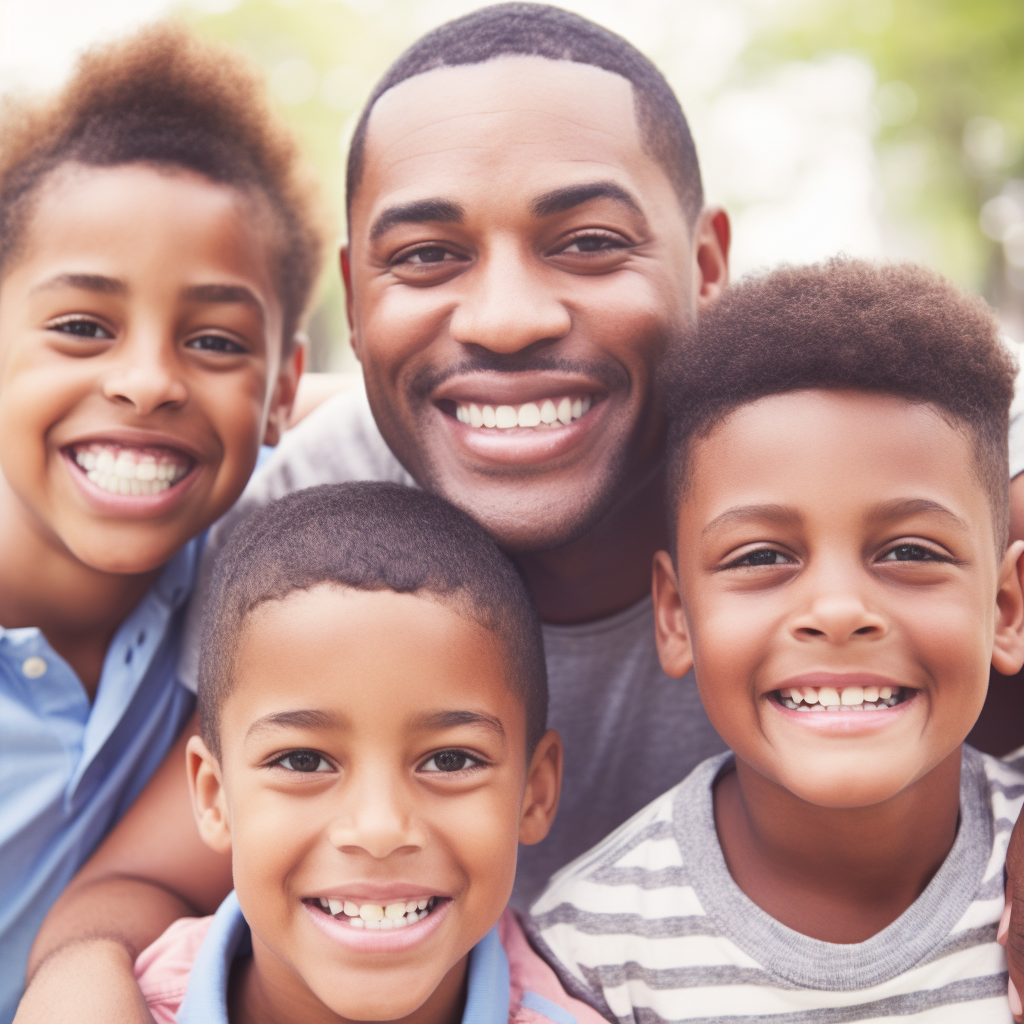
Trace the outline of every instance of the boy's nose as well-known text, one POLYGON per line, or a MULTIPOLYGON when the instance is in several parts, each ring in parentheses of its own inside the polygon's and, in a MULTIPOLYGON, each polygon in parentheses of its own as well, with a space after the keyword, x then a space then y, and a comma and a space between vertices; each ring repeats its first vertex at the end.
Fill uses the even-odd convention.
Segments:
POLYGON ((449 331, 453 340, 466 345, 477 345, 498 353, 514 353, 538 342, 558 340, 569 333, 572 323, 569 311, 548 289, 542 275, 530 268, 527 259, 510 243, 490 253, 463 278, 463 294, 450 319, 449 331))
POLYGON ((822 639, 831 643, 845 643, 858 638, 869 639, 880 639, 887 631, 887 624, 883 616, 868 607, 861 596, 853 592, 835 592, 816 596, 805 610, 795 616, 792 622, 793 633, 802 640, 822 639))
POLYGON ((146 351, 147 346, 131 346, 110 369, 103 380, 103 392, 106 398, 118 404, 131 406, 139 415, 148 415, 163 407, 172 409, 182 406, 188 399, 188 390, 181 374, 177 372, 176 361, 160 346, 155 346, 146 351))
POLYGON ((381 785, 367 785, 349 789, 343 798, 343 806, 330 825, 328 835, 331 845, 343 852, 364 852, 376 859, 383 859, 401 851, 421 848, 424 844, 424 838, 413 814, 400 795, 381 785))

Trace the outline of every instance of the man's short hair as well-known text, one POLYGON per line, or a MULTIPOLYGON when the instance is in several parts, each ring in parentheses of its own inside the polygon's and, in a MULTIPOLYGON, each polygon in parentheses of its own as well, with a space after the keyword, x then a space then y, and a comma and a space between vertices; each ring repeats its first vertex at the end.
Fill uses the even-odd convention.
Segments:
POLYGON ((0 275, 20 249, 35 195, 55 170, 66 164, 107 167, 138 163, 189 170, 214 181, 266 199, 275 224, 267 247, 272 256, 271 272, 283 312, 283 343, 286 353, 309 302, 322 264, 324 222, 315 181, 303 160, 289 125, 271 109, 261 77, 240 54, 222 45, 201 41, 195 34, 175 23, 161 23, 87 51, 63 89, 46 101, 7 99, 0 110, 0 275))
POLYGON ((355 482, 314 487, 296 492, 253 512, 233 533, 217 559, 199 666, 198 703, 203 737, 209 748, 219 757, 219 714, 229 693, 245 681, 234 677, 237 647, 247 617, 259 606, 326 583, 358 590, 421 594, 439 601, 494 635, 506 652, 507 686, 525 707, 528 756, 546 729, 548 692, 542 636, 535 608, 519 571, 477 522, 443 499, 411 487, 381 482, 355 482))
POLYGON ((374 88, 359 118, 350 147, 347 171, 347 202, 349 211, 363 174, 368 121, 378 99, 391 88, 410 78, 439 68, 481 64, 505 56, 533 56, 594 66, 623 77, 632 83, 636 116, 645 148, 665 170, 692 225, 703 206, 703 192, 696 150, 685 115, 673 90, 653 63, 626 39, 579 15, 545 4, 515 2, 488 6, 440 26, 415 42, 395 61, 374 88))
POLYGON ((818 265, 783 268, 748 279, 726 290, 720 300, 700 318, 698 330, 675 348, 662 367, 660 381, 672 422, 669 438, 671 519, 687 487, 687 450, 694 440, 705 437, 734 409, 766 397, 807 389, 849 389, 886 394, 933 405, 952 426, 965 432, 973 443, 978 477, 990 498, 997 548, 1004 551, 1008 532, 1008 420, 1017 368, 990 309, 980 297, 963 293, 938 274, 912 264, 875 265, 859 260, 837 258, 818 265))

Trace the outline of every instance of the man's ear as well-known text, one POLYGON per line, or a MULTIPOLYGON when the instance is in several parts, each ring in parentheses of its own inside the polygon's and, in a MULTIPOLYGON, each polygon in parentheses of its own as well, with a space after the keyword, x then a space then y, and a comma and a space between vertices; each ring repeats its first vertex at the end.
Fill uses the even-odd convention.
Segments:
POLYGON ((1014 675, 1019 672, 1024 664, 1024 585, 1021 580, 1024 569, 1024 541, 1018 540, 1009 545, 1000 568, 999 585, 996 597, 996 617, 992 664, 996 671, 1004 675, 1014 675))
POLYGON ((349 246, 346 244, 341 246, 339 256, 341 274, 345 293, 345 303, 346 317, 350 333, 350 343, 357 360, 361 362, 359 338, 355 327, 354 310, 354 303, 355 299, 352 278, 349 246))
POLYGON ((709 305, 718 299, 728 282, 728 263, 731 240, 731 227, 728 215, 722 207, 707 207, 701 213, 694 228, 694 242, 696 267, 699 275, 695 291, 699 308, 709 305))
POLYGON ((282 363, 270 402, 263 443, 272 446, 278 444, 283 433, 287 427, 295 400, 299 382, 305 365, 309 342, 306 334, 299 332, 293 339, 291 353, 282 363))
POLYGON ((661 663, 665 673, 674 678, 682 678, 693 665, 692 649, 684 613, 676 574, 671 557, 667 551, 659 551, 654 555, 652 587, 654 607, 656 642, 661 663))
POLYGON ((230 827, 220 765, 198 734, 189 739, 186 749, 186 765, 193 810, 201 838, 205 844, 218 853, 227 854, 231 849, 230 827))
POLYGON ((556 730, 548 730, 536 746, 529 766, 520 819, 519 842, 526 845, 537 844, 547 836, 557 809, 560 793, 563 758, 563 750, 560 736, 556 730))

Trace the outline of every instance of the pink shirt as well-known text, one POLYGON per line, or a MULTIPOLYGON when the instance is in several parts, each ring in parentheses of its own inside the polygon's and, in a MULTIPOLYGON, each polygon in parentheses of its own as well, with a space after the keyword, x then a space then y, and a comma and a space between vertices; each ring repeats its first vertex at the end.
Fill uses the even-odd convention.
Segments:
MULTIPOLYGON (((577 1024, 605 1024, 604 1018, 588 1005, 566 993, 554 972, 531 947, 514 912, 508 909, 498 923, 499 937, 509 962, 511 999, 508 1017, 510 1024, 567 1024, 564 1013, 574 1018, 577 1024), (546 1001, 564 1012, 550 1017, 543 1009, 546 1001)), ((156 1024, 177 1024, 177 1014, 187 989, 192 966, 213 920, 211 916, 202 918, 182 918, 175 922, 152 944, 141 953, 135 963, 135 975, 156 1024)))

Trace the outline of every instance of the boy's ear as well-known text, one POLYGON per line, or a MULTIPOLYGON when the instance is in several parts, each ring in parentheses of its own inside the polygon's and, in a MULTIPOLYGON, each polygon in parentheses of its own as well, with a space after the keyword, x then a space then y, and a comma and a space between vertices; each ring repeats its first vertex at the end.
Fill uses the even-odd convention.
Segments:
POLYGON ((662 667, 670 677, 679 678, 685 675, 693 665, 692 649, 682 605, 676 573, 668 551, 659 551, 654 555, 652 586, 655 622, 656 642, 662 667))
POLYGON ((537 744, 530 762, 521 811, 519 834, 519 843, 530 845, 538 843, 546 837, 553 821, 559 801, 562 771, 563 753, 561 738, 557 731, 549 729, 537 744))
POLYGON ((1016 675, 1024 665, 1024 585, 1021 580, 1024 569, 1024 541, 1019 540, 1012 543, 1007 550, 1000 568, 999 586, 996 597, 996 617, 992 664, 996 671, 1004 675, 1016 675))
POLYGON ((350 332, 350 343, 357 360, 361 361, 359 346, 359 339, 355 330, 354 313, 354 292, 352 284, 349 244, 343 244, 340 249, 339 256, 340 268, 345 294, 345 303, 346 317, 350 332))
POLYGON ((189 739, 186 749, 186 765, 193 810, 201 838, 205 844, 218 853, 227 854, 231 849, 230 827, 220 766, 199 735, 194 735, 189 739))
POLYGON ((278 443, 289 422, 299 383, 305 365, 308 348, 308 336, 303 332, 298 332, 293 339, 291 353, 282 363, 270 402, 263 444, 273 446, 278 443))

